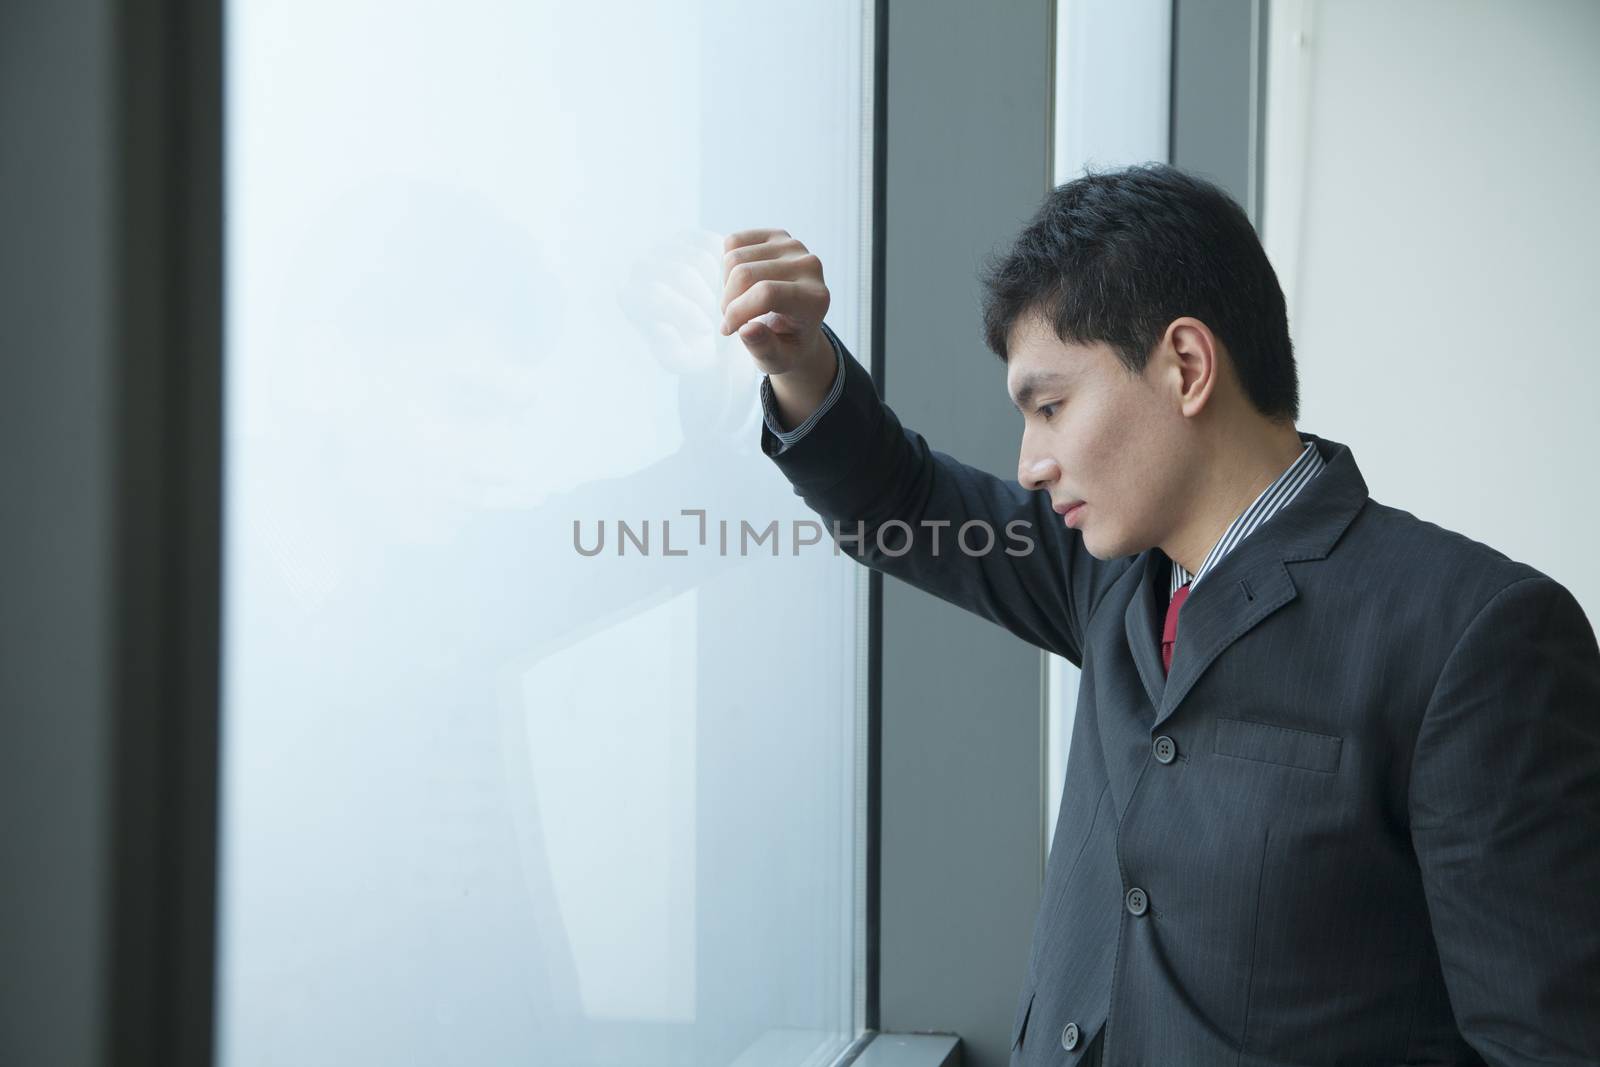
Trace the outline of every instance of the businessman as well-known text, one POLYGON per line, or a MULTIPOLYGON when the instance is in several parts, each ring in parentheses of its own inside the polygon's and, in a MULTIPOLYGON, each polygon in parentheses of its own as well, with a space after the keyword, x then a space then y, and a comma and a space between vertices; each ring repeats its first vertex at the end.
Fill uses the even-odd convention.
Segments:
POLYGON ((881 401, 868 374, 823 323, 830 299, 818 258, 783 230, 747 230, 726 239, 723 333, 738 334, 763 374, 761 447, 853 558, 988 619, 1083 669, 1064 795, 1013 1028, 1012 1065, 1600 1064, 1600 654, 1590 622, 1565 586, 1493 549, 1372 499, 1350 448, 1298 428, 1298 383, 1280 285, 1244 213, 1218 188, 1167 166, 1150 165, 1085 176, 1054 189, 1010 249, 984 271, 984 329, 1023 423, 1016 486, 932 449, 881 401), (949 533, 972 523, 972 544, 989 551, 956 550, 949 533))

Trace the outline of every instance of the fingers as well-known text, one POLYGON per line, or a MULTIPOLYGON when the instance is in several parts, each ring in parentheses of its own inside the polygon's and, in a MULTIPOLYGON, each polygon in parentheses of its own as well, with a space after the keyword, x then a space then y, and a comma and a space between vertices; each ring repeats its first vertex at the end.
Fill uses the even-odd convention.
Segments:
POLYGON ((790 238, 788 231, 780 229, 763 228, 738 231, 726 237, 723 243, 723 249, 725 253, 749 245, 761 243, 768 241, 775 237, 790 238))
POLYGON ((787 257, 791 258, 809 254, 806 246, 798 240, 788 237, 779 236, 765 241, 744 245, 723 253, 723 271, 724 281, 735 267, 742 263, 755 262, 787 257))
POLYGON ((725 335, 734 333, 755 317, 772 312, 790 320, 808 321, 808 312, 820 316, 820 310, 828 299, 820 259, 784 230, 762 228, 736 232, 724 240, 724 282, 721 309, 725 316, 722 331, 725 335))
POLYGON ((795 281, 805 279, 822 280, 821 261, 814 255, 807 253, 800 256, 748 261, 734 265, 728 272, 720 307, 725 314, 731 303, 757 282, 763 280, 780 280, 795 281))
POLYGON ((829 297, 825 286, 819 281, 807 278, 797 281, 766 279, 757 281, 727 306, 721 332, 726 335, 737 331, 753 318, 772 312, 800 323, 819 323, 825 313, 829 297))
POLYGON ((774 333, 790 337, 823 320, 830 299, 819 258, 785 230, 770 228, 741 230, 724 238, 724 289, 720 308, 724 316, 721 331, 724 336, 738 332, 747 344, 774 333))

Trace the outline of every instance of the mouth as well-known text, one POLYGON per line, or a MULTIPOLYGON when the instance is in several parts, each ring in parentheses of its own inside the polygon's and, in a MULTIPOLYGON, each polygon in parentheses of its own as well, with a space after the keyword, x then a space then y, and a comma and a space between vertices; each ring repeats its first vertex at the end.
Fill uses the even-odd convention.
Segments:
POLYGON ((1074 526, 1078 519, 1083 513, 1083 501, 1070 501, 1065 504, 1056 504, 1054 508, 1068 526, 1074 526))

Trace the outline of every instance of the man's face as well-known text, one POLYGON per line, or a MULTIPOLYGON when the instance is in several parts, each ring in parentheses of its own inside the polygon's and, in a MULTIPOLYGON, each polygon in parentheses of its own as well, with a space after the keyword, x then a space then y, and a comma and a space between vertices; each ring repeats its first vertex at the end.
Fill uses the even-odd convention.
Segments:
POLYGON ((1143 376, 1132 376, 1105 342, 1083 345, 1059 341, 1044 318, 1029 314, 1014 327, 1008 357, 1007 390, 1024 419, 1017 480, 1026 489, 1047 491, 1058 510, 1083 501, 1071 520, 1091 554, 1101 560, 1133 555, 1161 542, 1183 505, 1183 417, 1177 404, 1175 365, 1154 352, 1143 376))

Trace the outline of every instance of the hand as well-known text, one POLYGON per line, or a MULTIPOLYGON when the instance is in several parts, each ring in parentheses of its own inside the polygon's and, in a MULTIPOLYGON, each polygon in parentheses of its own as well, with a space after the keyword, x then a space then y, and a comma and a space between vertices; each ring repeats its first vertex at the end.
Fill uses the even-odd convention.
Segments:
POLYGON ((737 333, 762 373, 775 377, 800 369, 815 371, 832 366, 832 351, 820 328, 831 300, 819 258, 782 229, 754 229, 734 233, 724 240, 724 288, 721 307, 724 317, 722 335, 737 333))

